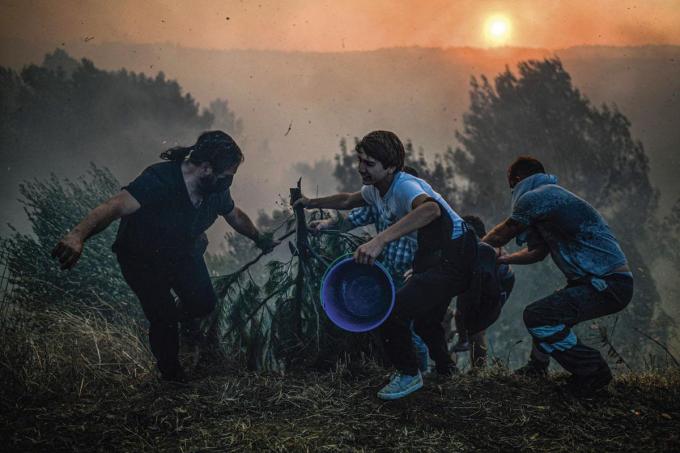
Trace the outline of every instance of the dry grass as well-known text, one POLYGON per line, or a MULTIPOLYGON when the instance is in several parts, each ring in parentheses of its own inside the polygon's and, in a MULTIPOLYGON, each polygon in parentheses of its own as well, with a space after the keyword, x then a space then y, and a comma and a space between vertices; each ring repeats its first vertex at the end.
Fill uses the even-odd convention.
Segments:
POLYGON ((96 393, 120 386, 148 380, 152 374, 151 354, 144 341, 140 337, 140 327, 132 322, 126 325, 110 324, 95 312, 84 313, 80 315, 53 310, 28 315, 19 311, 12 312, 20 322, 5 322, 0 333, 0 371, 5 389, 0 396, 3 405, 14 399, 18 403, 28 403, 96 393))
POLYGON ((442 381, 428 377, 425 388, 404 400, 386 403, 374 397, 386 376, 385 371, 370 363, 341 363, 332 373, 297 372, 285 375, 248 372, 227 366, 196 371, 194 380, 184 386, 157 383, 152 372, 150 354, 136 336, 134 328, 107 325, 97 318, 47 313, 42 320, 52 321, 43 331, 35 330, 44 322, 19 332, 4 332, 0 379, 7 384, 1 393, 0 438, 4 451, 281 451, 360 451, 389 450, 452 451, 489 450, 576 451, 680 451, 680 372, 620 375, 607 394, 593 399, 575 400, 559 391, 564 376, 556 376, 542 383, 512 377, 504 369, 491 369, 476 375, 469 374, 442 381))

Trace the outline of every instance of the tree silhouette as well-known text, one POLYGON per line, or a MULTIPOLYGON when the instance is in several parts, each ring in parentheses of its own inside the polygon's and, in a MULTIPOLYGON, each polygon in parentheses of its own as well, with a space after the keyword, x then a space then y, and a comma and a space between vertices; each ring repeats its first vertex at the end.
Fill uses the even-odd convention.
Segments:
POLYGON ((78 160, 96 160, 107 165, 125 162, 128 167, 149 162, 161 150, 177 143, 185 144, 193 141, 199 132, 209 128, 213 122, 213 116, 207 112, 200 113, 198 103, 188 94, 184 94, 179 83, 166 79, 162 71, 153 77, 126 71, 106 71, 99 69, 89 60, 74 61, 62 49, 46 56, 44 64, 27 66, 18 74, 9 68, 0 68, 0 156, 5 163, 14 166, 29 163, 36 165, 42 163, 49 152, 52 168, 70 170, 78 160))
POLYGON ((22 202, 32 227, 30 234, 16 231, 1 243, 7 252, 7 265, 14 285, 13 298, 25 309, 43 310, 46 306, 71 311, 78 311, 89 308, 94 309, 113 321, 128 316, 142 320, 141 308, 123 279, 111 247, 116 234, 116 228, 109 228, 90 239, 78 265, 66 275, 59 268, 59 263, 50 257, 50 252, 62 235, 80 221, 92 208, 118 191, 120 184, 108 170, 92 166, 87 174, 75 180, 59 179, 54 176, 44 181, 38 180, 26 182, 21 185, 22 202))
MULTIPOLYGON (((650 222, 657 208, 658 193, 649 180, 649 163, 642 144, 631 137, 629 120, 614 106, 595 107, 575 86, 558 58, 519 63, 517 76, 507 68, 491 82, 485 77, 471 79, 470 108, 463 118, 463 129, 455 134, 460 145, 428 159, 421 149, 417 153, 410 142, 406 142, 407 164, 412 166, 442 194, 460 214, 478 214, 490 227, 510 215, 510 190, 507 185, 506 172, 508 166, 518 155, 533 155, 543 162, 549 172, 557 175, 562 185, 587 200, 603 213, 620 241, 636 277, 636 293, 633 301, 621 316, 628 335, 634 328, 663 337, 667 333, 668 319, 661 309, 660 298, 648 265, 652 258, 641 253, 650 222)), ((563 285, 563 278, 553 264, 546 261, 530 267, 516 267, 518 284, 500 322, 491 329, 491 339, 497 342, 497 351, 504 351, 511 339, 522 338, 521 312, 526 304, 563 285)), ((360 183, 354 167, 354 157, 343 140, 336 158, 335 174, 342 190, 358 190, 360 183)), ((642 350, 629 340, 626 353, 640 357, 642 350)))
MULTIPOLYGON (((624 326, 664 336, 666 332, 665 314, 661 311, 659 294, 645 258, 639 247, 645 242, 646 228, 657 207, 658 193, 649 180, 649 163, 642 144, 631 137, 629 120, 613 106, 596 107, 572 85, 571 77, 557 58, 519 63, 517 76, 507 69, 495 78, 493 85, 483 76, 480 82, 473 78, 471 82, 470 107, 463 119, 463 130, 456 135, 461 145, 449 156, 450 164, 464 179, 464 183, 453 182, 465 210, 480 214, 486 219, 497 223, 509 214, 509 191, 506 180, 507 165, 519 155, 533 155, 543 162, 549 172, 557 175, 562 185, 593 204, 607 219, 621 243, 636 276, 636 291, 633 303, 621 314, 624 326)), ((540 280, 540 275, 533 275, 531 280, 540 280)), ((628 352, 636 353, 632 347, 628 352)))

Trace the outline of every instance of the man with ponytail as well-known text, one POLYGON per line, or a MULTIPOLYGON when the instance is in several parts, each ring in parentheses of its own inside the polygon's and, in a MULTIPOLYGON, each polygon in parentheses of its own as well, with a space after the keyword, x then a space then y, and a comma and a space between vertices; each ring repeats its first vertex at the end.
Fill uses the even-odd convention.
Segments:
POLYGON ((52 252, 52 256, 59 259, 62 269, 70 269, 75 265, 82 253, 85 241, 110 225, 114 220, 121 219, 116 239, 112 248, 116 254, 125 280, 139 299, 149 323, 149 341, 162 378, 173 381, 186 381, 186 376, 178 360, 179 338, 179 324, 207 316, 216 307, 217 299, 203 256, 207 246, 205 232, 220 215, 239 233, 251 238, 257 247, 266 252, 270 251, 278 244, 269 235, 261 233, 246 214, 235 206, 229 188, 243 158, 241 150, 229 135, 220 131, 210 131, 200 135, 196 143, 190 147, 177 147, 164 152, 160 157, 166 161, 151 165, 117 194, 94 209, 58 243, 52 252), (179 304, 175 303, 173 292, 179 297, 179 304))

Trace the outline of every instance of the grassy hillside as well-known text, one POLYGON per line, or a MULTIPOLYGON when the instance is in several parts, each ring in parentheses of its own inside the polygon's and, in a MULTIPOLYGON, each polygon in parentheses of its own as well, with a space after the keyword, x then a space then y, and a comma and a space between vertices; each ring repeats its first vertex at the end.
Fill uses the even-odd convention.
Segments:
POLYGON ((154 378, 149 353, 137 337, 136 326, 109 326, 94 316, 75 316, 49 312, 18 329, 3 328, 0 362, 0 439, 4 451, 292 451, 443 451, 497 450, 554 451, 676 451, 680 448, 680 372, 668 371, 618 376, 608 392, 591 399, 574 399, 560 390, 565 376, 556 374, 543 383, 515 377, 502 367, 442 380, 428 376, 424 390, 397 402, 382 402, 374 396, 388 373, 371 362, 340 363, 331 373, 297 371, 287 374, 245 372, 235 364, 199 366, 188 385, 159 384, 154 378))

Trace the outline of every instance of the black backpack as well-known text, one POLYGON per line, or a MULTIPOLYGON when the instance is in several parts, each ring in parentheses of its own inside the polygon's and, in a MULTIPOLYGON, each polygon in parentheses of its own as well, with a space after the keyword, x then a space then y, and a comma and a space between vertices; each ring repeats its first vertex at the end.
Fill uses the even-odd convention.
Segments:
POLYGON ((499 317, 503 306, 514 286, 514 274, 508 265, 497 265, 496 261, 497 257, 495 248, 485 243, 478 242, 478 256, 469 290, 458 296, 457 309, 462 312, 463 326, 470 336, 486 329, 494 323, 499 317))

